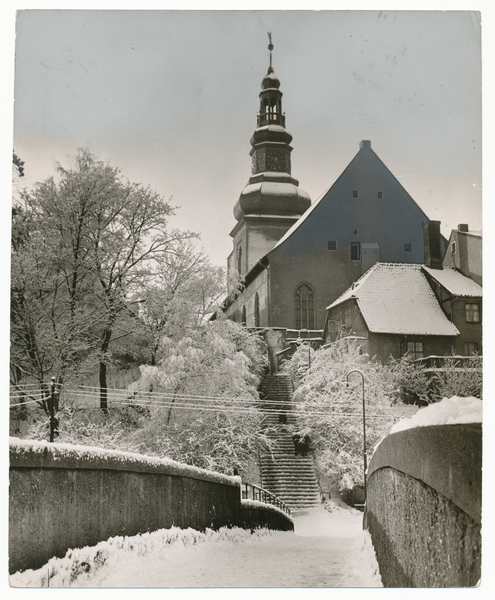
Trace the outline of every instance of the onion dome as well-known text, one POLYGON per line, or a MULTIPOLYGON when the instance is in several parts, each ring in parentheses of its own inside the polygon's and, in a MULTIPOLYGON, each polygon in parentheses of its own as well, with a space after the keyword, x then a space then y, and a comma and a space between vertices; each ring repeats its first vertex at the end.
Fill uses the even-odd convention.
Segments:
POLYGON ((280 86, 280 81, 276 76, 272 67, 270 66, 268 69, 267 75, 264 78, 261 85, 262 90, 271 89, 278 89, 280 86))

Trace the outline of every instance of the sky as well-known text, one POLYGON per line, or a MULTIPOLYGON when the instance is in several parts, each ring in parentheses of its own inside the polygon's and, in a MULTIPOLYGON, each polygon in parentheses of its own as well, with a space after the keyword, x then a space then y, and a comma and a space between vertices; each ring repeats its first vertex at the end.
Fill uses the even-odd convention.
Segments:
POLYGON ((71 156, 83 147, 120 169, 129 180, 149 185, 178 208, 170 225, 199 232, 205 249, 214 264, 223 265, 232 249, 233 206, 250 176, 250 139, 255 129, 260 85, 269 65, 268 30, 273 34, 273 69, 280 80, 287 128, 293 136, 292 172, 314 203, 335 181, 359 150, 360 140, 371 140, 372 148, 431 219, 440 220, 445 237, 461 222, 478 231, 482 228, 481 30, 479 13, 466 11, 342 10, 207 11, 147 10, 41 10, 19 11, 16 24, 13 147, 25 163, 24 185, 29 186, 54 174, 56 161, 67 167, 71 156))

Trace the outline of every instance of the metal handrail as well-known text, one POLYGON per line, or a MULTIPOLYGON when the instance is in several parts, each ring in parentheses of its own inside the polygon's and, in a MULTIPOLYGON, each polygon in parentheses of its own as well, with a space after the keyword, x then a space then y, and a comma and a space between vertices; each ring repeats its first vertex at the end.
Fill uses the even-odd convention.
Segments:
POLYGON ((264 503, 273 505, 279 508, 288 515, 290 516, 291 512, 288 506, 281 500, 269 491, 254 484, 244 483, 246 484, 241 484, 241 495, 242 499, 248 500, 250 499, 264 503), (251 491, 251 497, 249 496, 251 491))

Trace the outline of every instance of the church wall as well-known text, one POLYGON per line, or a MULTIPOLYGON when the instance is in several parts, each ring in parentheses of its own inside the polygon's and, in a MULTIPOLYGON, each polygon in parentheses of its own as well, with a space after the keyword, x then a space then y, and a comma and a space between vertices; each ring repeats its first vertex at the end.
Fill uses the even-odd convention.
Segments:
POLYGON ((241 295, 224 311, 226 318, 231 319, 239 323, 242 323, 242 311, 244 306, 246 309, 246 327, 255 327, 255 297, 258 292, 260 319, 259 327, 264 327, 268 326, 268 270, 263 268, 263 271, 249 284, 241 295))
POLYGON ((325 319, 325 309, 363 275, 362 252, 359 260, 351 260, 351 243, 375 243, 379 245, 379 258, 383 262, 424 263, 424 241, 423 224, 427 217, 372 150, 364 141, 364 146, 334 185, 287 239, 268 254, 271 267, 271 326, 295 327, 295 291, 302 282, 308 283, 314 291, 316 306, 316 319, 315 328, 323 328, 325 319), (335 242, 335 250, 329 250, 329 242, 335 242), (355 190, 358 198, 352 197, 355 190))
POLYGON ((248 216, 244 218, 247 222, 246 228, 247 270, 251 269, 261 257, 267 254, 289 229, 295 221, 295 219, 289 220, 284 220, 283 218, 273 219, 253 219, 248 216))

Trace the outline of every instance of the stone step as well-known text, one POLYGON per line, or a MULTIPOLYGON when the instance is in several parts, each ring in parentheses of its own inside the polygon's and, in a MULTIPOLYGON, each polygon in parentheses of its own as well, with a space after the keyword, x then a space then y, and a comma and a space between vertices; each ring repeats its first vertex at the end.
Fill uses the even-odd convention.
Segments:
POLYGON ((261 460, 260 464, 264 467, 268 469, 275 469, 286 466, 290 466, 292 468, 307 469, 311 469, 315 466, 311 459, 308 460, 303 457, 299 460, 294 460, 289 457, 287 458, 280 457, 278 458, 261 460))
POLYGON ((306 492, 297 493, 286 489, 280 488, 278 491, 280 497, 306 498, 312 498, 319 497, 319 493, 316 489, 310 490, 306 492))
POLYGON ((320 505, 320 497, 319 488, 314 469, 314 461, 310 453, 306 456, 296 455, 292 437, 292 431, 297 431, 298 425, 296 415, 292 411, 294 407, 292 402, 293 390, 291 378, 284 374, 264 376, 261 387, 264 396, 260 402, 260 407, 272 412, 267 412, 263 421, 263 427, 267 436, 273 441, 273 447, 270 452, 260 456, 260 467, 263 487, 277 496, 291 508, 303 509, 308 508, 313 508, 320 505), (286 423, 281 424, 279 414, 284 414, 286 423), (288 430, 282 429, 288 425, 288 430))

